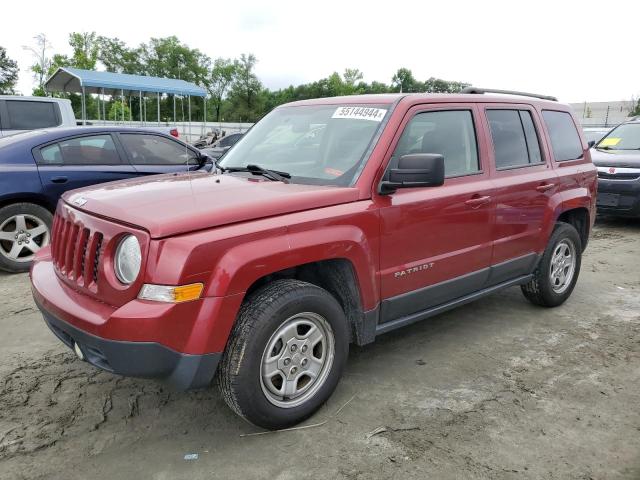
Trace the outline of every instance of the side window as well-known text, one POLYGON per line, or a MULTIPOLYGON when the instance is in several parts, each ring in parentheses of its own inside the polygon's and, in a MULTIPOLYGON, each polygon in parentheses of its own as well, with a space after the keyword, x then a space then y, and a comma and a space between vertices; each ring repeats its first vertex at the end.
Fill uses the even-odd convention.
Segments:
POLYGON ((57 111, 58 107, 56 103, 51 102, 29 101, 7 100, 6 105, 10 129, 17 130, 28 130, 58 126, 60 123, 57 111))
POLYGON ((196 155, 189 149, 175 141, 157 135, 143 134, 120 134, 121 141, 128 152, 133 163, 137 165, 183 165, 188 161, 194 160, 196 155))
POLYGON ((42 159, 42 164, 47 165, 60 165, 63 163, 62 156, 59 145, 58 144, 54 144, 43 148, 40 151, 42 159))
POLYGON ((41 158, 39 163, 47 165, 116 165, 122 163, 113 141, 110 135, 96 135, 66 139, 55 144, 44 147, 40 150, 40 154, 41 158))
POLYGON ((554 154, 556 161, 574 160, 582 157, 583 153, 581 141, 570 113, 548 110, 542 110, 544 120, 548 130, 554 154))
POLYGON ((232 134, 232 135, 227 136, 220 140, 219 146, 222 147, 230 147, 234 145, 240 139, 241 135, 236 134, 232 134))
POLYGON ((526 110, 491 109, 486 112, 490 127, 494 150, 496 169, 502 169, 542 163, 541 151, 537 135, 530 111, 526 110))
POLYGON ((447 177, 476 173, 480 170, 474 124, 471 111, 465 110, 454 110, 450 111, 436 111, 417 113, 405 127, 391 160, 393 166, 401 156, 414 153, 435 153, 444 155, 445 173, 447 177))

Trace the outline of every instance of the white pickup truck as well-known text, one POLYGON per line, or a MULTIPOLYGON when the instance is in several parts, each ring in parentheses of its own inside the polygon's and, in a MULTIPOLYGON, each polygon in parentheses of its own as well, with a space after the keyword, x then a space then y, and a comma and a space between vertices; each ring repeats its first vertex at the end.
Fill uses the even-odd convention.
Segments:
MULTIPOLYGON (((0 137, 37 129, 65 127, 74 127, 78 125, 72 107, 70 100, 58 98, 0 95, 0 137)), ((178 128, 170 126, 146 126, 137 128, 146 128, 179 138, 178 128)), ((93 123, 89 120, 87 124, 93 123)))

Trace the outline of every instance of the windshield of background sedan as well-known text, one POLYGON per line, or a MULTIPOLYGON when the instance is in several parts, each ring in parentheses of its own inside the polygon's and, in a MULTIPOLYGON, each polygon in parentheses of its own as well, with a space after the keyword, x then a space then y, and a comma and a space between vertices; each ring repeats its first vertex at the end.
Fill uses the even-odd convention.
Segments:
POLYGON ((629 123, 620 125, 613 130, 606 136, 597 143, 596 148, 611 150, 640 150, 640 122, 638 123, 629 123))
POLYGON ((255 125, 220 161, 220 166, 226 169, 242 168, 248 165, 256 165, 263 168, 287 173, 291 175, 291 181, 297 183, 348 186, 356 179, 368 148, 381 126, 389 105, 315 105, 313 106, 283 107, 276 109, 255 125))

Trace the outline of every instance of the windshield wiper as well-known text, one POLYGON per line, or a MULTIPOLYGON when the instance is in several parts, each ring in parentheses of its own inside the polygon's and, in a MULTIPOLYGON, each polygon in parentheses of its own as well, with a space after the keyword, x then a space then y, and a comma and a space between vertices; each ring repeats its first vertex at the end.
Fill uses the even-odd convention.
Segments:
POLYGON ((288 183, 287 179, 291 179, 291 175, 287 172, 278 171, 274 170, 266 169, 258 165, 250 164, 244 167, 219 167, 224 172, 249 172, 256 175, 261 175, 267 178, 277 181, 281 181, 285 183, 288 183))

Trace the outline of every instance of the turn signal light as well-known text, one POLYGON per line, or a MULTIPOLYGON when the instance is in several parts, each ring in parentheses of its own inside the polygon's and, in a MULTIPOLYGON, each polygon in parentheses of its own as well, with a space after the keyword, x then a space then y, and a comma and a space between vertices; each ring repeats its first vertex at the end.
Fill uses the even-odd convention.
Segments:
POLYGON ((196 283, 180 286, 171 286, 148 284, 143 285, 138 296, 139 300, 140 299, 170 303, 181 303, 199 299, 202 293, 204 285, 201 283, 196 283))

